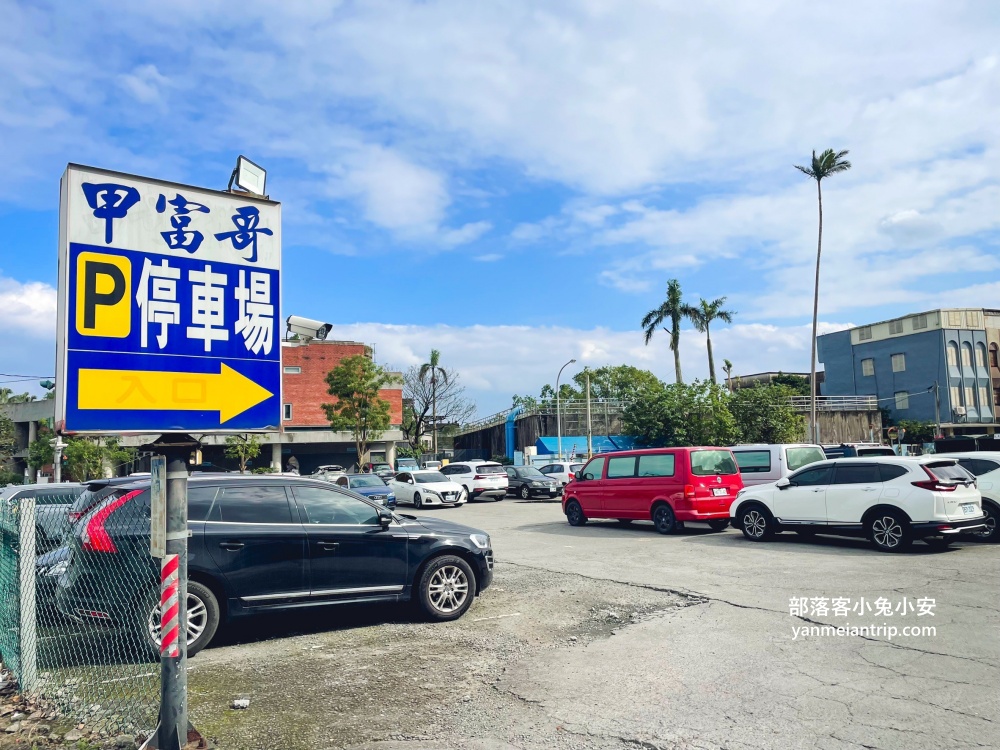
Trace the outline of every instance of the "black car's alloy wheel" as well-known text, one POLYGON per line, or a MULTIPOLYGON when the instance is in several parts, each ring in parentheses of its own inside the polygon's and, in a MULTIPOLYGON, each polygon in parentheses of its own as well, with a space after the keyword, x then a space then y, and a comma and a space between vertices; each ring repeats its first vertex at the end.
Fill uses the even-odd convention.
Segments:
MULTIPOLYGON (((195 581, 188 581, 187 590, 187 653, 190 658, 204 648, 213 638, 220 623, 220 609, 216 597, 209 588, 195 581)), ((145 634, 149 645, 158 656, 160 641, 161 611, 160 604, 157 602, 146 609, 145 634)))
POLYGON ((566 506, 566 515, 569 524, 573 526, 582 526, 587 523, 587 519, 579 503, 574 500, 570 500, 566 506))
POLYGON ((520 490, 519 494, 522 499, 526 500, 530 498, 530 490, 527 485, 523 485, 520 490))
POLYGON ((655 527, 658 532, 662 534, 672 534, 677 528, 676 518, 672 509, 669 505, 661 504, 654 509, 652 519, 655 527))
POLYGON ((437 558, 431 561, 421 575, 418 595, 421 608, 430 619, 441 621, 447 621, 459 618, 470 606, 476 595, 476 581, 472 570, 468 563, 460 557, 447 555, 437 558))

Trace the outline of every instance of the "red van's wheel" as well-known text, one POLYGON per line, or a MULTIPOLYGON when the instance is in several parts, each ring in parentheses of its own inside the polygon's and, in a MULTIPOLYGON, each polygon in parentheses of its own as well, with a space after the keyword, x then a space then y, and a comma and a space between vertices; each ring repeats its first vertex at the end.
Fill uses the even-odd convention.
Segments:
POLYGON ((662 534, 670 534, 675 532, 679 527, 672 509, 668 504, 660 504, 653 509, 652 519, 655 527, 658 532, 662 534))
POLYGON ((587 518, 583 512, 582 508, 578 502, 574 500, 567 502, 566 509, 566 514, 569 524, 573 526, 582 526, 587 523, 587 518))

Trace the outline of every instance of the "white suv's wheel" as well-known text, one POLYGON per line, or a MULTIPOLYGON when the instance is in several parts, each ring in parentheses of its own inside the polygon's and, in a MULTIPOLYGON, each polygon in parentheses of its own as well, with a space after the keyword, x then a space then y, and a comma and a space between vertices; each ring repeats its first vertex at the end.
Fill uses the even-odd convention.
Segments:
POLYGON ((868 521, 866 527, 867 534, 871 542, 876 549, 886 552, 899 552, 908 548, 912 541, 912 536, 909 526, 909 522, 901 513, 891 510, 885 510, 874 514, 868 521))

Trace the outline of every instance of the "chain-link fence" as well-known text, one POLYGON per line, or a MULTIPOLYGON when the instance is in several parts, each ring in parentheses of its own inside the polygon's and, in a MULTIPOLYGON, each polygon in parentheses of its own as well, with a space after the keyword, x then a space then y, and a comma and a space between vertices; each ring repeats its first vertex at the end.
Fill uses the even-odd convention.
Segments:
POLYGON ((157 722, 160 668, 155 642, 158 637, 159 566, 149 555, 149 511, 126 486, 110 486, 78 495, 66 506, 39 505, 34 490, 26 489, 0 499, 0 654, 24 693, 35 695, 53 705, 58 711, 96 733, 150 735, 157 722), (41 544, 45 514, 63 514, 66 520, 59 541, 41 544))

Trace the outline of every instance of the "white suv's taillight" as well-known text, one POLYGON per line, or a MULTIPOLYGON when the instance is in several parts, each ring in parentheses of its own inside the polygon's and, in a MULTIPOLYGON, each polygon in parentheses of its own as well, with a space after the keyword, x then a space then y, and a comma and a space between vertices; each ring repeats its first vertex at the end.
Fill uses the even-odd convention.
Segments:
POLYGON ((912 485, 926 490, 942 492, 954 492, 958 484, 950 484, 941 482, 926 466, 921 466, 928 478, 927 480, 916 481, 912 482, 912 485))

